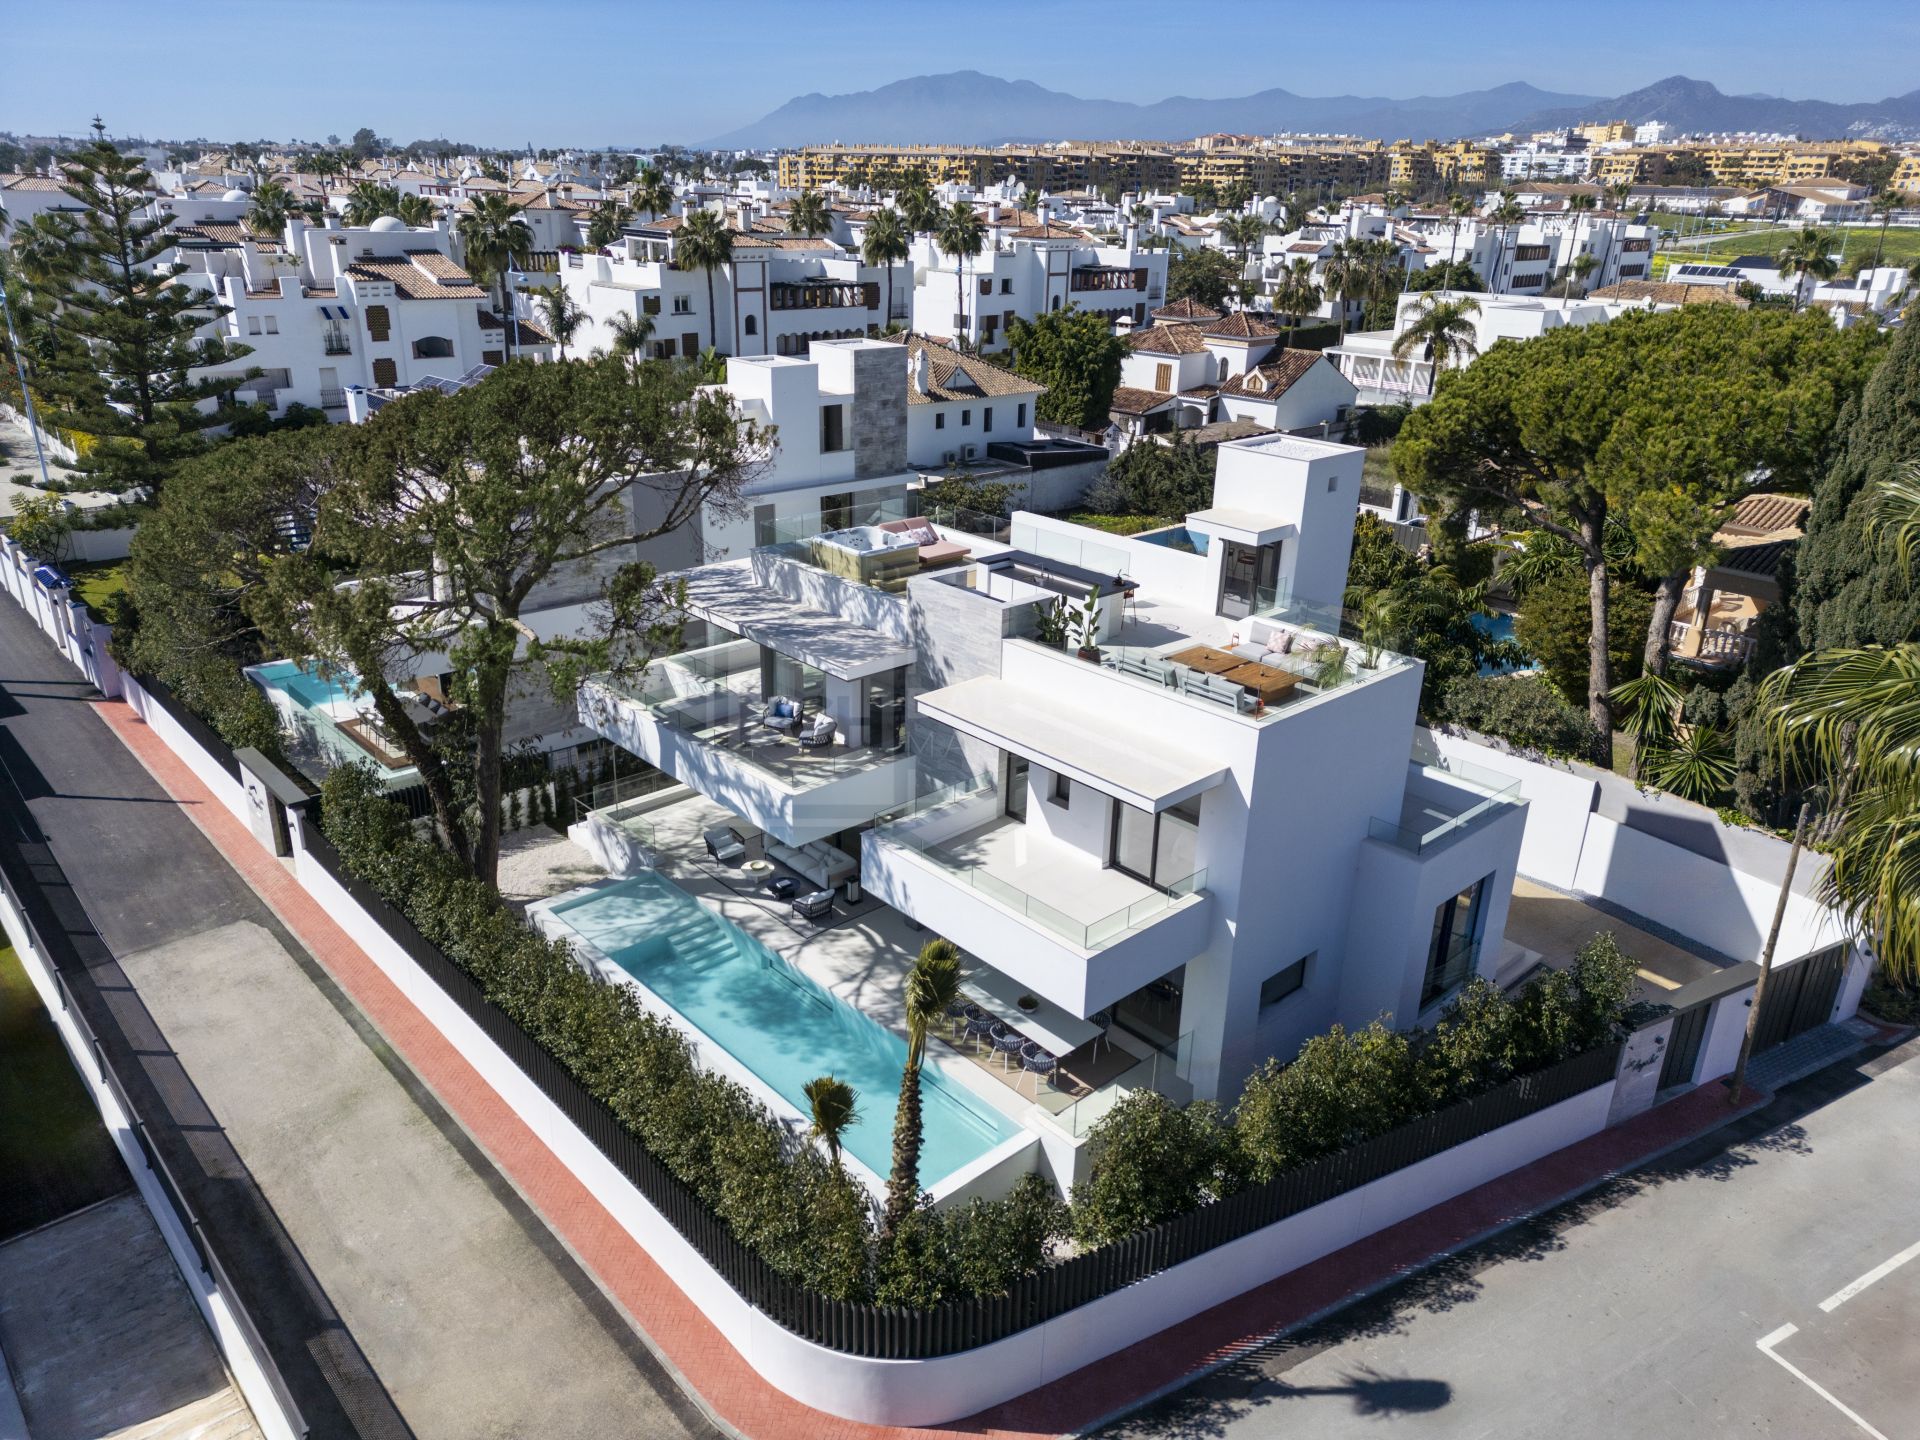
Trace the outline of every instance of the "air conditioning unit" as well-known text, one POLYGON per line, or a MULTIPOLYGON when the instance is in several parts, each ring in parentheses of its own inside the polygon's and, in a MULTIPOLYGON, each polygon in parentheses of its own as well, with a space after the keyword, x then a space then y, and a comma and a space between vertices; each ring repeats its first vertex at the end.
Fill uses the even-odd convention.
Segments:
POLYGON ((977 451, 977 447, 971 444, 963 447, 963 457, 967 460, 972 460, 976 457, 977 451))
POLYGON ((942 464, 948 466, 955 464, 958 458, 957 453, 950 450, 942 453, 942 464))

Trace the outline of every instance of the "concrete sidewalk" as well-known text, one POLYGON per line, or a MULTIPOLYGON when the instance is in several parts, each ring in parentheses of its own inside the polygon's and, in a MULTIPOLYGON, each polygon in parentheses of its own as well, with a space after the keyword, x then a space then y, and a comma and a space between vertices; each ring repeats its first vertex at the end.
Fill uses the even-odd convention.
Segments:
POLYGON ((101 721, 91 693, 11 604, 0 604, 0 843, 24 858, 37 885, 31 902, 73 990, 231 1271, 316 1437, 589 1436, 711 1434, 710 1427, 559 1243, 188 816, 193 809, 220 809, 203 794, 178 805, 101 721))
POLYGON ((1749 1091, 1740 1110, 1729 1109, 1723 1088, 1711 1085, 1426 1211, 1015 1400, 950 1425, 924 1429, 876 1427, 836 1419, 796 1403, 764 1382, 645 1253, 315 902, 125 706, 103 703, 100 712, 353 999, 615 1300, 646 1332, 654 1347, 725 1425, 754 1440, 825 1436, 848 1440, 926 1440, 955 1433, 984 1437, 1042 1437, 1082 1430, 1191 1381, 1224 1361, 1514 1222, 1729 1121, 1764 1098, 1749 1091))

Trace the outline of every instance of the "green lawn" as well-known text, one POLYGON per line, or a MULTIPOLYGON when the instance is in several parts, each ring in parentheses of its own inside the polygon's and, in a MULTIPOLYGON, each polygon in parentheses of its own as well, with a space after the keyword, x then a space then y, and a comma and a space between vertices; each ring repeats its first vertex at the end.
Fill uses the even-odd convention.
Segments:
POLYGON ((124 1190, 130 1181, 103 1124, 30 980, 12 949, 0 945, 0 1242, 124 1190))
POLYGON ((1117 535, 1131 535, 1177 523, 1179 518, 1142 515, 1107 515, 1084 511, 1070 511, 1060 517, 1069 522, 1117 535))
POLYGON ((95 619, 104 622, 108 619, 107 606, 108 598, 126 590, 125 560, 101 562, 72 562, 61 567, 73 582, 76 595, 88 608, 95 619))
MULTIPOLYGON (((1729 260, 1745 254, 1773 254, 1779 251, 1797 227, 1767 224, 1741 226, 1717 233, 1708 244, 1675 249, 1665 241, 1655 260, 1655 279, 1664 275, 1669 266, 1684 260, 1729 260)), ((1844 246, 1842 274, 1854 268, 1855 262, 1869 262, 1881 240, 1879 226, 1854 226, 1823 232, 1832 235, 1836 251, 1844 246)), ((1920 228, 1888 228, 1882 252, 1884 264, 1920 267, 1920 228)))

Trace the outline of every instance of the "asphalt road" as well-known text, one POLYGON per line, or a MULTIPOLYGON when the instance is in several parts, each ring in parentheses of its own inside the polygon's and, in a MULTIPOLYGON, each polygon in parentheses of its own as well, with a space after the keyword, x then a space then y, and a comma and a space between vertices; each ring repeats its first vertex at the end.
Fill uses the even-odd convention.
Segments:
POLYGON ((1790 1087, 1769 1106, 1733 1126, 1265 1348, 1100 1433, 1104 1437, 1253 1440, 1257 1437, 1551 1437, 1555 1440, 1618 1440, 1621 1436, 1779 1437, 1783 1440, 1907 1440, 1920 1432, 1920 1039, 1891 1052, 1868 1051, 1790 1087))
POLYGON ((464 1440, 493 1436, 712 1435, 711 1428, 573 1259, 204 836, 86 704, 93 695, 11 601, 0 600, 0 843, 32 869, 39 915, 73 991, 258 1321, 317 1438, 464 1440))

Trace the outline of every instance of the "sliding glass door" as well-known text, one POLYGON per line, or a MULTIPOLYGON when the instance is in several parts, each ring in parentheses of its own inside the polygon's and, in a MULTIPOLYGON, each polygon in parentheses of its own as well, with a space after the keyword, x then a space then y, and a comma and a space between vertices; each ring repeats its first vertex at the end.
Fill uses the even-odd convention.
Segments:
POLYGON ((1165 889, 1192 876, 1197 866, 1198 800, 1189 800, 1158 814, 1119 802, 1114 803, 1109 863, 1122 872, 1142 881, 1165 889))

